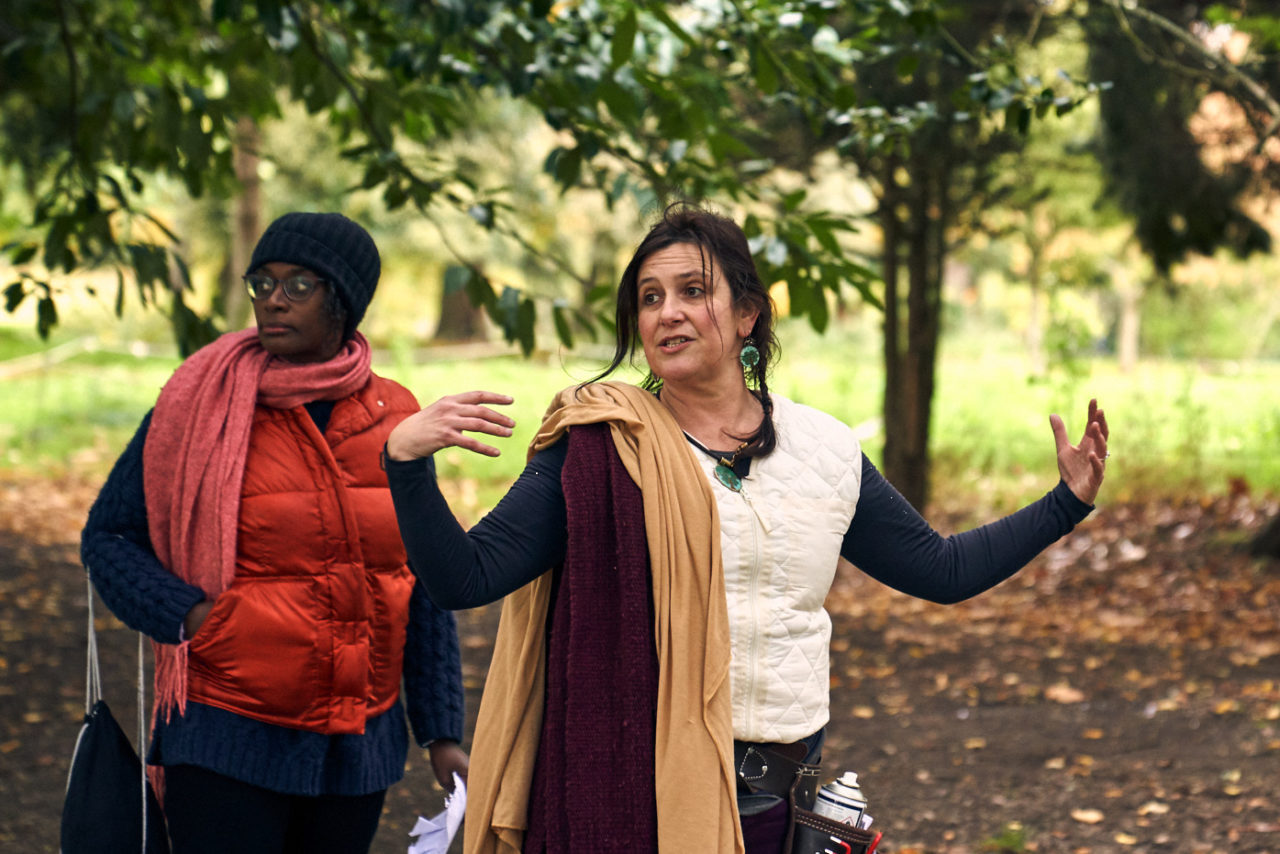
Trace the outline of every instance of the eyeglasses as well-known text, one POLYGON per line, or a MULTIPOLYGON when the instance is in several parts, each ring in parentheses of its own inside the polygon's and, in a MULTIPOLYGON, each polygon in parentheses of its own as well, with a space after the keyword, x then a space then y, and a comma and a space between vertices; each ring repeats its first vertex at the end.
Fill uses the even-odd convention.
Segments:
POLYGON ((297 275, 282 279, 276 279, 268 275, 255 273, 244 276, 243 280, 250 298, 255 301, 267 299, 274 293, 277 285, 281 286, 287 299, 293 302, 304 302, 313 295, 324 280, 297 275))

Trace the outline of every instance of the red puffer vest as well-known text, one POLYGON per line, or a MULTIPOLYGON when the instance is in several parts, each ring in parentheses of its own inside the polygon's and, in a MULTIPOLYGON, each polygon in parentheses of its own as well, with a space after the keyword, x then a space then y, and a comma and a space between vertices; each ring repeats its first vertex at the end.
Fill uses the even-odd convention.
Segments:
POLYGON ((398 698, 413 576, 408 567, 379 454, 391 429, 419 408, 411 392, 396 383, 374 376, 363 389, 335 404, 323 437, 303 406, 285 410, 256 407, 241 498, 236 571, 231 587, 220 596, 189 647, 188 699, 276 725, 331 734, 363 732, 366 720, 389 709, 398 698))

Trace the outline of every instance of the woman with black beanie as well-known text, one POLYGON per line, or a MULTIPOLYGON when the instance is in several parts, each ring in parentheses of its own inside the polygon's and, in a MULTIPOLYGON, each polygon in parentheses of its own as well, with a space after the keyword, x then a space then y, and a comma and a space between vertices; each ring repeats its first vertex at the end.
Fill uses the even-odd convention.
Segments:
POLYGON ((366 852, 377 830, 386 789, 402 777, 408 748, 405 713, 441 784, 452 790, 454 772, 466 777, 460 659, 454 617, 432 605, 407 565, 379 453, 392 428, 419 408, 410 391, 371 372, 369 343, 357 329, 381 275, 378 249, 366 229, 338 213, 289 213, 273 222, 259 240, 244 279, 253 304, 256 328, 223 335, 180 365, 116 464, 92 509, 82 536, 82 560, 105 603, 125 623, 153 639, 156 689, 148 763, 161 797, 175 854, 195 852, 366 852))

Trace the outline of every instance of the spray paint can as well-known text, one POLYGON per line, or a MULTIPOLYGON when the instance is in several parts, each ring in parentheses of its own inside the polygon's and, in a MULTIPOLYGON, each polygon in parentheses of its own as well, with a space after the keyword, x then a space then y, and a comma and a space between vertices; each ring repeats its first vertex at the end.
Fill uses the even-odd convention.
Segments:
POLYGON ((866 809, 867 802, 858 782, 856 772, 847 771, 838 779, 827 783, 818 790, 813 812, 839 822, 857 827, 866 809))

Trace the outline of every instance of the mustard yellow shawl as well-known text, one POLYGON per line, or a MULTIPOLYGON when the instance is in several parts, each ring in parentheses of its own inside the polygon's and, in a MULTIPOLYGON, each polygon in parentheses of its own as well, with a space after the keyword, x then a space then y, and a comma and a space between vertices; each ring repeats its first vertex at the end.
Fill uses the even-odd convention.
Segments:
MULTIPOLYGON (((653 395, 627 383, 605 382, 562 390, 553 400, 529 451, 530 455, 553 443, 575 424, 608 423, 620 460, 643 494, 646 533, 653 585, 655 621, 654 632, 659 672, 654 770, 660 854, 742 854, 744 848, 737 814, 728 669, 729 633, 716 506, 707 481, 675 420, 653 395)), ((551 572, 506 597, 473 740, 464 839, 465 854, 520 854, 527 823, 527 805, 542 720, 545 679, 546 618, 550 604, 551 572)))

